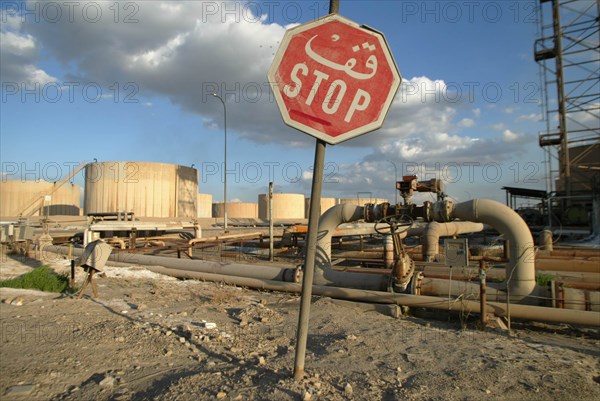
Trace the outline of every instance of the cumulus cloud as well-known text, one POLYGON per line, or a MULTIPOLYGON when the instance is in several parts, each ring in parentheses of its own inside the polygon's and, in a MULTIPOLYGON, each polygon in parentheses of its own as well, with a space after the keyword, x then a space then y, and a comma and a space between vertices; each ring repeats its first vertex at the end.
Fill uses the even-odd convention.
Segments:
POLYGON ((42 69, 35 66, 39 59, 40 45, 33 35, 27 33, 21 32, 22 25, 20 20, 17 16, 8 14, 3 10, 1 16, 2 20, 0 31, 0 69, 2 80, 5 85, 12 84, 18 87, 25 85, 29 87, 35 84, 43 85, 50 82, 54 82, 55 78, 42 69))
MULTIPOLYGON (((110 88, 117 81, 121 87, 130 82, 136 83, 140 96, 148 96, 141 104, 150 107, 152 96, 166 98, 185 111, 198 115, 206 127, 219 127, 223 124, 222 105, 210 94, 216 92, 226 100, 228 129, 235 135, 253 142, 281 144, 290 147, 310 147, 314 142, 311 137, 299 133, 283 124, 267 82, 266 73, 287 27, 268 21, 264 14, 259 15, 249 8, 224 15, 221 9, 230 5, 233 11, 241 2, 188 1, 184 2, 148 1, 131 3, 136 8, 122 11, 116 24, 112 2, 94 2, 102 11, 103 18, 93 24, 82 18, 79 12, 72 21, 65 17, 54 23, 34 23, 12 19, 2 27, 2 75, 18 81, 33 80, 41 83, 56 79, 37 65, 41 47, 65 70, 62 81, 94 82, 110 88)), ((333 190, 349 195, 366 187, 388 189, 395 173, 386 160, 399 160, 414 163, 465 160, 498 161, 520 152, 519 145, 528 140, 527 136, 514 133, 501 123, 492 129, 504 132, 501 136, 483 139, 483 134, 475 132, 475 119, 456 117, 468 107, 454 96, 444 80, 421 76, 405 77, 383 126, 377 133, 360 137, 339 146, 365 150, 366 155, 359 162, 340 165, 337 181, 329 183, 333 190), (470 137, 460 131, 469 127, 470 137)), ((298 185, 308 186, 313 174, 306 173, 298 185)), ((480 118, 481 108, 471 109, 474 118, 480 118)))

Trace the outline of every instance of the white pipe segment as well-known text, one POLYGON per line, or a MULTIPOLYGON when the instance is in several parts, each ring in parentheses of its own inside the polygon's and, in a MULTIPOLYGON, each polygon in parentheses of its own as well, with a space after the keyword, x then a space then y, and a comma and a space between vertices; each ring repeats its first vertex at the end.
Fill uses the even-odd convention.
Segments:
POLYGON ((518 214, 510 208, 501 203, 486 199, 476 199, 452 205, 450 212, 450 218, 456 218, 467 221, 479 222, 490 225, 502 234, 509 242, 510 253, 509 262, 506 268, 507 274, 507 283, 502 284, 509 289, 510 300, 519 301, 533 294, 536 287, 535 272, 535 261, 534 242, 528 226, 518 214))
POLYGON ((450 222, 446 223, 432 222, 428 224, 422 237, 421 238, 421 242, 423 246, 423 260, 427 262, 434 262, 439 252, 439 237, 450 237, 462 234, 469 233, 479 232, 484 229, 484 225, 481 223, 475 223, 468 221, 460 222, 450 222))

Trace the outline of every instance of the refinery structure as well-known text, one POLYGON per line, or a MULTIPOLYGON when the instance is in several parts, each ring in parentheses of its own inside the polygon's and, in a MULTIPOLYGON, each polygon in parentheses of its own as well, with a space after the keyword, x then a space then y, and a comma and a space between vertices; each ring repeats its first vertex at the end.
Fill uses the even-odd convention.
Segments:
MULTIPOLYGON (((262 291, 301 293, 309 285, 314 295, 354 302, 428 310, 443 314, 460 313, 476 319, 481 330, 491 327, 511 334, 511 322, 539 322, 597 329, 600 325, 600 37, 600 3, 592 1, 583 8, 574 0, 536 0, 540 35, 533 45, 532 61, 538 64, 543 87, 542 100, 545 129, 537 137, 546 168, 544 189, 505 186, 506 203, 480 198, 457 201, 447 195, 449 184, 438 178, 423 179, 417 175, 403 175, 388 184, 395 199, 372 196, 367 191, 344 197, 307 193, 299 186, 281 194, 272 184, 254 199, 228 201, 226 177, 224 194, 208 193, 199 183, 202 172, 192 166, 135 160, 96 160, 80 164, 57 182, 4 180, 0 182, 0 231, 3 253, 45 261, 51 257, 70 262, 72 297, 103 297, 93 280, 105 270, 129 264, 144 266, 151 271, 183 280, 193 279, 262 291), (77 290, 73 271, 80 266, 85 270, 85 282, 77 290), (318 222, 309 217, 317 204, 318 222), (307 261, 311 250, 316 256, 307 261), (314 272, 306 268, 313 263, 314 272)), ((333 68, 365 80, 368 73, 356 73, 347 66, 330 63, 333 68)), ((351 106, 360 111, 368 102, 358 93, 351 106)), ((266 364, 257 352, 257 367, 266 364)), ((353 393, 341 384, 348 399, 353 393)), ((378 64, 367 64, 374 74, 378 64)))

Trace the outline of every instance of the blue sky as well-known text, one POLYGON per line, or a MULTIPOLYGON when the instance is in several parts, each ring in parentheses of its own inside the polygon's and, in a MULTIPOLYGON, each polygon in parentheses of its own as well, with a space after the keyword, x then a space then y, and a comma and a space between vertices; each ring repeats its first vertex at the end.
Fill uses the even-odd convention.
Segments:
MULTIPOLYGON (((266 74, 285 29, 327 14, 328 1, 255 1, 254 2, 180 1, 2 2, 0 154, 4 179, 54 178, 57 165, 66 167, 80 161, 151 161, 189 165, 200 168, 199 192, 212 194, 215 201, 222 200, 223 114, 222 104, 209 93, 215 90, 227 99, 229 198, 254 203, 259 193, 265 193, 269 180, 274 180, 276 192, 310 193, 315 138, 285 126, 268 89, 266 74)), ((545 126, 540 120, 538 68, 532 54, 536 36, 535 1, 340 1, 340 15, 384 32, 402 76, 403 84, 381 129, 327 149, 323 196, 354 197, 359 192, 393 200, 395 174, 417 173, 421 178, 444 178, 448 194, 459 200, 477 197, 504 200, 503 185, 544 189, 545 167, 536 136, 545 126)))

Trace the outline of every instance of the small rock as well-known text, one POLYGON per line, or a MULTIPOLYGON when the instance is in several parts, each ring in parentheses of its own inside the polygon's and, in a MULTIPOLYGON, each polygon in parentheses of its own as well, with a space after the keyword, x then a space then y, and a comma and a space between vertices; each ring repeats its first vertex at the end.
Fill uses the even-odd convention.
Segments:
POLYGON ((264 357, 262 356, 261 355, 258 359, 258 364, 261 365, 265 365, 266 363, 266 361, 264 357))
POLYGON ((485 391, 486 394, 491 394, 491 390, 487 389, 485 391))
POLYGON ((167 330, 165 333, 165 336, 169 336, 173 333, 172 332, 171 330, 167 330))
POLYGON ((20 385, 16 385, 9 388, 6 393, 7 396, 25 396, 31 394, 35 387, 35 385, 31 384, 24 384, 20 385))
POLYGON ((217 327, 216 323, 210 322, 203 322, 202 321, 201 326, 207 329, 215 329, 217 327))
POLYGON ((115 383, 115 378, 109 375, 106 375, 104 379, 98 383, 102 387, 110 388, 114 387, 115 383))
POLYGON ((117 342, 124 342, 125 340, 126 339, 122 336, 120 336, 115 339, 117 342))
POLYGON ((172 355, 173 354, 172 350, 167 350, 164 355, 167 357, 172 355))
POLYGON ((10 304, 13 305, 17 306, 21 306, 24 304, 25 300, 26 299, 22 296, 18 296, 11 300, 10 304))
POLYGON ((310 392, 306 391, 303 396, 303 401, 310 401, 312 398, 312 394, 310 392))
POLYGON ((179 342, 183 344, 183 343, 187 342, 186 341, 185 337, 179 337, 179 342))
POLYGON ((351 334, 350 334, 345 338, 348 340, 355 340, 358 338, 355 335, 351 334))
POLYGON ((121 313, 124 314, 128 314, 128 311, 126 310, 122 310, 121 313))
POLYGON ((80 390, 81 389, 77 386, 75 386, 70 389, 70 393, 74 393, 80 390))
POLYGON ((216 397, 218 398, 216 399, 223 399, 228 395, 225 392, 221 391, 222 392, 217 393, 216 397))
POLYGON ((353 389, 350 383, 347 383, 344 389, 344 392, 346 396, 352 396, 353 392, 353 389))

